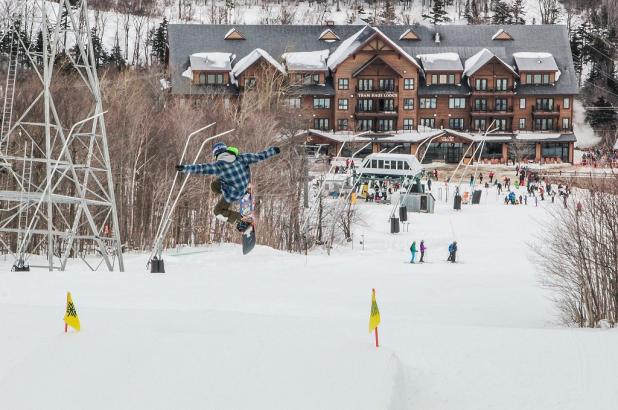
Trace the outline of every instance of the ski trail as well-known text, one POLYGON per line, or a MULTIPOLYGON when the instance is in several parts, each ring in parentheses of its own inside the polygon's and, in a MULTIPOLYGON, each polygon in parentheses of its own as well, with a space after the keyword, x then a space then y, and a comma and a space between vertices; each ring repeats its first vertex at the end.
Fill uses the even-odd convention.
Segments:
POLYGON ((387 408, 389 410, 404 410, 409 409, 409 401, 407 389, 407 379, 404 364, 396 353, 392 351, 389 361, 390 361, 389 366, 392 370, 393 384, 390 399, 387 408))

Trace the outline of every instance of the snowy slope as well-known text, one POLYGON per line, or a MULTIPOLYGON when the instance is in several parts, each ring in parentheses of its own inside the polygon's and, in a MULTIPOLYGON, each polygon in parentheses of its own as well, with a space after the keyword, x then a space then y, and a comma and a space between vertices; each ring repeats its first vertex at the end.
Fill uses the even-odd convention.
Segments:
POLYGON ((390 235, 386 221, 390 208, 384 205, 359 203, 364 223, 355 228, 354 247, 339 248, 329 257, 318 250, 307 257, 260 247, 244 258, 238 245, 224 245, 170 252, 166 257, 167 274, 153 275, 145 272, 145 255, 128 255, 126 273, 88 272, 76 261, 67 272, 8 273, 8 261, 0 265, 0 407, 10 409, 447 409, 614 409, 618 398, 618 351, 618 331, 570 329, 559 326, 550 294, 539 286, 539 277, 528 246, 543 228, 546 206, 504 206, 492 190, 480 206, 468 207, 457 213, 441 201, 435 215, 411 214, 410 232, 390 235), (65 291, 71 290, 82 324, 82 333, 63 334, 65 291), (371 291, 375 287, 382 320, 380 331, 381 348, 376 349, 367 331, 371 291), (426 239, 429 264, 408 264, 410 240, 426 239), (446 263, 446 245, 455 238, 460 243, 459 264, 446 263), (365 240, 365 249, 358 244, 362 234, 365 240))

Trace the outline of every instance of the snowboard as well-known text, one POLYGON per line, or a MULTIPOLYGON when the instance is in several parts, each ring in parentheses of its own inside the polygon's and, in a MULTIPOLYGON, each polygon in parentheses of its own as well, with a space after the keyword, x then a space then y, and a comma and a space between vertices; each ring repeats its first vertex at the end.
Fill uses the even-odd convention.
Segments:
POLYGON ((240 203, 239 211, 242 216, 251 216, 254 221, 252 225, 244 232, 242 232, 242 243, 243 255, 248 254, 255 247, 256 241, 255 223, 254 210, 254 199, 251 186, 249 187, 247 193, 241 198, 240 203))

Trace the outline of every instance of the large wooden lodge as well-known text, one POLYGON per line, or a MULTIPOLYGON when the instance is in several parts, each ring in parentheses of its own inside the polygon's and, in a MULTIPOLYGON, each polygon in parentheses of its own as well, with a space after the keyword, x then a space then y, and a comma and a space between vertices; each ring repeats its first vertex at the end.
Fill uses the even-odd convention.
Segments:
POLYGON ((308 125, 305 137, 308 144, 322 144, 335 154, 343 145, 342 156, 349 156, 361 148, 358 157, 384 150, 402 153, 415 153, 420 146, 428 148, 425 160, 456 162, 471 155, 476 144, 484 143, 481 158, 483 162, 504 163, 510 158, 550 163, 573 162, 573 102, 578 90, 566 26, 553 25, 520 25, 506 26, 484 25, 405 26, 333 25, 320 26, 266 25, 169 25, 169 38, 172 94, 183 96, 213 94, 225 99, 242 98, 243 91, 256 83, 258 67, 270 66, 286 79, 289 91, 285 103, 289 108, 308 110, 312 121, 308 125))

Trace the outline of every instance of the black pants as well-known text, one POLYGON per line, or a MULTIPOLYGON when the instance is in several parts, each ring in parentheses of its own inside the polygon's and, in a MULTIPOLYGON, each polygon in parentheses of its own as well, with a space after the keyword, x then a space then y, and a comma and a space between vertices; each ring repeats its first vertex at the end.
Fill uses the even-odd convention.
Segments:
POLYGON ((420 255, 421 253, 420 261, 418 262, 424 262, 424 252, 421 251, 420 255))

